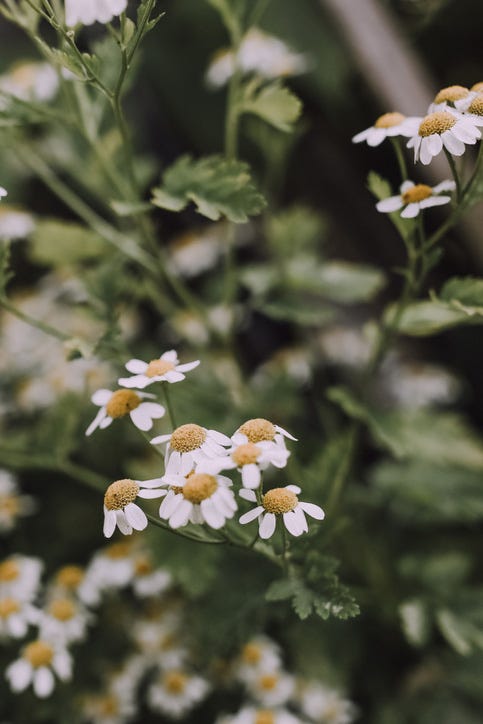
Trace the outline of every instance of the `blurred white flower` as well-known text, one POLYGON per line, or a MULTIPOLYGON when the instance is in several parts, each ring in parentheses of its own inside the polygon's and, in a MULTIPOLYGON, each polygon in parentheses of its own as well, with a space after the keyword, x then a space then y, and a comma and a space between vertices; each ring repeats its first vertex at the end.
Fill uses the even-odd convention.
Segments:
POLYGON ((10 95, 24 101, 48 102, 54 98, 59 88, 59 78, 56 69, 50 64, 43 62, 36 62, 25 61, 16 64, 8 71, 0 76, 0 109, 4 110, 8 105, 8 98, 3 94, 10 95))
POLYGON ((159 677, 147 689, 147 700, 150 707, 154 710, 175 719, 180 719, 205 698, 209 690, 208 682, 204 678, 189 673, 183 670, 169 670, 160 673, 159 677))
POLYGON ((134 577, 132 583, 134 593, 141 598, 156 596, 168 590, 172 583, 172 577, 170 573, 163 569, 154 567, 151 558, 146 552, 141 551, 134 556, 134 577))
MULTIPOLYGON (((289 485, 282 488, 275 488, 262 495, 262 503, 246 513, 238 520, 242 524, 246 524, 258 518, 259 522, 259 534, 262 539, 269 539, 275 532, 277 518, 282 517, 284 527, 294 536, 299 536, 308 531, 308 527, 305 514, 322 521, 326 515, 319 505, 299 501, 297 494, 302 491, 298 486, 289 485)), ((251 502, 257 502, 255 491, 242 489, 239 496, 251 502)))
POLYGON ((263 635, 259 635, 249 640, 242 649, 237 659, 235 671, 237 678, 244 682, 258 678, 261 674, 273 673, 278 671, 281 666, 281 658, 280 647, 271 639, 263 635))
POLYGON ((217 724, 304 724, 304 721, 297 716, 285 709, 279 708, 263 708, 251 706, 245 706, 238 713, 230 716, 223 716, 217 720, 217 724))
POLYGON ((32 514, 35 509, 35 502, 33 497, 21 494, 15 479, 9 472, 0 469, 0 534, 10 532, 16 525, 18 518, 32 514))
POLYGON ((100 604, 103 593, 121 589, 128 585, 134 577, 135 571, 132 540, 124 540, 110 545, 97 552, 93 557, 86 569, 85 575, 78 588, 79 599, 89 606, 96 606, 100 604))
POLYGON ((8 666, 5 673, 13 692, 22 692, 32 684, 34 692, 38 698, 46 698, 51 695, 55 687, 54 672, 61 681, 68 681, 72 675, 72 658, 66 649, 50 642, 39 639, 25 646, 22 652, 21 657, 8 666))
POLYGON ((0 240, 6 240, 23 239, 31 234, 35 228, 35 222, 33 216, 27 212, 8 204, 4 204, 0 206, 0 240))
POLYGON ((42 610, 37 610, 33 618, 33 622, 38 626, 40 638, 50 641, 54 641, 64 645, 84 640, 89 622, 91 617, 84 607, 79 601, 75 601, 73 597, 53 597, 42 610))
POLYGON ((461 383, 452 373, 440 366, 421 362, 405 362, 394 359, 389 361, 382 369, 382 382, 389 395, 399 406, 412 409, 425 407, 430 405, 449 404, 455 401, 461 392, 461 383))
POLYGON ((455 182, 450 180, 444 181, 433 187, 423 184, 416 184, 409 180, 402 183, 400 187, 400 194, 379 201, 376 205, 377 210, 384 213, 389 213, 403 209, 401 213, 401 217, 406 218, 414 218, 424 209, 429 207, 443 205, 451 202, 451 196, 445 195, 442 192, 455 190, 456 186, 455 182))
POLYGON ((65 0, 65 22, 68 27, 73 27, 79 23, 85 25, 90 25, 96 22, 107 23, 111 21, 115 16, 119 16, 127 8, 127 0, 65 0))
POLYGON ((311 682, 303 683, 298 698, 299 704, 303 713, 315 722, 319 722, 322 724, 351 724, 354 720, 356 716, 356 709, 352 702, 347 699, 343 698, 339 692, 315 681, 311 682))
POLYGON ((40 579, 43 568, 43 563, 40 559, 19 554, 15 554, 0 562, 0 596, 9 596, 26 602, 30 602, 36 597, 40 583, 40 579))
POLYGON ((29 603, 9 595, 0 595, 0 640, 7 638, 22 638, 26 635, 30 623, 32 623, 35 617, 35 608, 29 603))
POLYGON ((175 350, 169 350, 161 355, 161 357, 152 360, 148 363, 138 359, 132 359, 127 362, 125 366, 128 371, 133 373, 132 377, 118 379, 118 384, 125 387, 143 389, 147 386, 157 382, 165 381, 171 383, 179 382, 185 379, 184 372, 188 372, 195 368, 200 364, 199 360, 183 364, 179 364, 178 356, 175 350))
POLYGON ((282 670, 271 672, 265 672, 253 678, 246 681, 247 689, 251 696, 264 707, 276 707, 285 705, 291 697, 295 688, 295 678, 282 670))

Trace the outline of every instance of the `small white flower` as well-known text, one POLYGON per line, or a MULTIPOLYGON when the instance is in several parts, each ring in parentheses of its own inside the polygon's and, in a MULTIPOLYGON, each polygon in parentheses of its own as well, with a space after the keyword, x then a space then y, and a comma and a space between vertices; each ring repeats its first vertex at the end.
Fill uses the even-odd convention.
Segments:
POLYGON ((79 599, 88 606, 96 606, 100 604, 103 593, 121 589, 130 584, 133 579, 135 572, 134 558, 132 554, 133 542, 129 540, 123 540, 109 545, 96 553, 93 557, 78 588, 79 599))
POLYGON ((198 467, 196 473, 191 473, 185 478, 181 476, 166 476, 162 479, 171 483, 171 488, 167 491, 162 491, 166 496, 160 506, 159 515, 161 519, 168 520, 170 527, 175 528, 183 527, 189 523, 200 524, 205 523, 213 529, 219 529, 223 527, 227 519, 232 519, 237 508, 234 494, 231 489, 232 481, 227 477, 200 472, 203 468, 198 467))
POLYGON ((225 224, 211 224, 201 229, 188 232, 176 238, 169 246, 169 253, 168 266, 169 270, 186 278, 193 278, 215 267, 218 261, 223 254, 225 246, 225 224))
POLYGON ((375 121, 374 125, 355 135, 352 139, 352 143, 358 143, 366 141, 369 146, 374 147, 378 146, 388 137, 406 136, 406 137, 414 135, 417 131, 421 119, 414 117, 407 117, 398 112, 390 112, 382 115, 375 121))
POLYGON ((455 156, 462 156, 465 150, 465 144, 474 145, 481 137, 481 132, 472 119, 446 106, 445 109, 427 115, 420 123, 416 133, 410 139, 407 144, 407 148, 414 148, 414 158, 415 162, 419 160, 425 165, 429 164, 432 158, 438 155, 444 148, 451 154, 455 156))
POLYGON ((0 199, 7 196, 8 194, 7 190, 3 187, 0 186, 0 199))
POLYGON ((35 228, 35 221, 31 214, 8 204, 3 204, 0 210, 0 240, 6 240, 23 239, 32 233, 35 228))
POLYGON ((132 628, 132 637, 143 656, 150 666, 155 664, 164 669, 178 669, 183 667, 188 657, 188 652, 183 643, 180 632, 184 624, 178 613, 171 611, 155 618, 136 620, 132 628))
POLYGON ((56 597, 51 599, 43 610, 37 610, 35 615, 32 621, 39 627, 39 638, 50 641, 54 641, 64 645, 74 642, 80 641, 84 639, 90 618, 89 614, 82 605, 72 597, 56 597))
POLYGON ((451 108, 459 108, 459 104, 465 101, 470 95, 470 91, 465 87, 457 85, 453 85, 442 89, 437 93, 433 101, 428 108, 428 114, 443 110, 448 107, 451 108))
POLYGON ((144 402, 143 399, 155 399, 155 395, 123 389, 113 392, 107 389, 99 389, 92 396, 90 401, 101 407, 96 416, 85 432, 86 436, 91 435, 97 428, 104 429, 110 425, 113 420, 129 415, 135 426, 142 431, 149 431, 153 426, 153 420, 163 418, 166 409, 160 404, 153 402, 144 402))
POLYGON ((304 720, 301 719, 285 709, 279 708, 274 709, 270 708, 263 708, 248 706, 242 708, 237 714, 230 716, 223 716, 217 720, 217 724, 304 724, 304 720))
POLYGON ((302 712, 312 720, 326 724, 350 724, 354 721, 356 714, 356 709, 352 702, 342 697, 339 692, 315 681, 304 683, 298 698, 302 712))
POLYGON ((406 218, 414 218, 424 209, 429 207, 443 205, 452 201, 450 196, 441 193, 445 191, 454 191, 456 187, 455 182, 450 180, 444 181, 434 187, 431 187, 425 184, 417 184, 408 180, 403 183, 400 187, 400 194, 379 201, 376 205, 377 210, 383 213, 389 213, 403 209, 401 213, 401 217, 406 218))
POLYGON ((170 573, 163 569, 155 569, 150 557, 147 553, 141 552, 134 557, 135 576, 132 582, 133 590, 137 596, 143 598, 153 596, 158 596, 169 588, 172 583, 172 577, 170 573))
POLYGON ((261 481, 261 471, 265 470, 270 464, 278 468, 285 468, 290 451, 274 442, 263 441, 258 443, 247 442, 240 445, 234 445, 225 455, 202 463, 207 472, 217 473, 223 470, 237 469, 241 474, 243 488, 254 489, 259 488, 261 481))
POLYGON ((282 671, 275 672, 265 672, 258 676, 247 681, 247 687, 250 695, 262 705, 268 707, 276 707, 285 705, 291 697, 295 688, 295 681, 294 677, 282 671))
POLYGON ((43 565, 42 560, 35 558, 16 554, 0 562, 0 596, 11 596, 26 602, 31 602, 36 596, 38 591, 43 565))
POLYGON ((30 496, 20 494, 17 483, 12 475, 6 471, 0 469, 0 534, 11 531, 15 526, 18 518, 31 514, 35 509, 34 499, 30 496))
POLYGON ((471 121, 477 126, 483 126, 483 92, 479 93, 470 93, 468 97, 460 101, 457 105, 458 110, 463 113, 464 117, 471 121))
POLYGON ((112 536, 117 526, 124 535, 132 535, 133 530, 144 530, 147 526, 148 520, 144 512, 134 501, 137 497, 148 499, 160 497, 165 493, 158 488, 162 483, 158 478, 144 481, 136 481, 128 479, 122 479, 111 484, 106 491, 104 498, 104 524, 103 529, 104 535, 108 538, 112 536))
POLYGON ((231 441, 227 436, 214 430, 209 430, 192 422, 176 428, 172 433, 154 437, 150 443, 155 445, 167 443, 165 459, 166 467, 166 475, 178 475, 185 476, 193 470, 197 464, 204 460, 223 456, 225 452, 224 446, 231 446, 231 441))
MULTIPOLYGON (((242 515, 239 521, 242 525, 259 518, 259 534, 262 539, 269 539, 275 531, 277 518, 282 516, 284 524, 289 533, 297 537, 309 530, 305 516, 305 513, 318 520, 323 520, 325 516, 324 511, 319 506, 312 503, 300 502, 296 495, 302 491, 298 486, 290 485, 283 488, 275 488, 262 495, 262 504, 242 515)), ((240 495, 243 499, 253 502, 257 502, 255 491, 241 489, 240 495)))
POLYGON ((9 95, 24 101, 47 102, 53 99, 57 93, 59 86, 59 77, 55 68, 48 63, 40 62, 21 62, 16 64, 5 73, 0 76, 0 106, 1 110, 8 108, 9 100, 3 94, 9 95))
POLYGON ((72 658, 65 648, 40 639, 30 643, 23 649, 21 657, 11 664, 6 670, 5 674, 10 684, 12 690, 16 693, 24 691, 32 684, 34 692, 38 698, 47 698, 53 692, 55 685, 54 672, 61 681, 68 681, 72 675, 72 658))
POLYGON ((72 27, 80 23, 84 25, 90 25, 96 22, 107 23, 111 21, 115 16, 119 16, 127 8, 127 0, 65 0, 65 19, 67 27, 72 27))
POLYGON ((172 670, 161 673, 158 679, 150 685, 147 691, 147 699, 149 706, 153 709, 174 719, 180 719, 204 699, 210 689, 206 680, 199 676, 188 673, 182 670, 172 670))
POLYGON ((31 604, 11 596, 4 595, 0 595, 0 641, 5 638, 23 638, 26 634, 28 630, 29 624, 33 622, 35 609, 31 604))
POLYGON ((185 379, 184 372, 187 372, 195 368, 200 364, 199 360, 184 364, 179 364, 178 356, 175 350, 170 350, 161 355, 161 357, 153 360, 148 363, 138 359, 130 359, 125 366, 128 371, 133 373, 134 377, 122 378, 118 380, 119 385, 130 388, 134 388, 143 389, 147 386, 157 382, 161 382, 165 381, 171 383, 179 382, 185 379))
POLYGON ((322 353, 327 363, 355 369, 360 368, 366 365, 370 358, 372 346, 371 341, 360 327, 339 325, 334 325, 323 330, 318 339, 322 353))
POLYGON ((255 418, 247 421, 242 425, 238 429, 232 437, 232 440, 235 445, 241 445, 249 442, 255 444, 263 442, 273 442, 285 448, 285 437, 295 441, 297 439, 281 427, 263 418, 255 418))
POLYGON ((264 673, 273 673, 278 671, 281 666, 281 656, 279 646, 273 641, 265 636, 261 635, 252 639, 243 647, 237 660, 236 672, 237 678, 244 682, 257 678, 264 673))

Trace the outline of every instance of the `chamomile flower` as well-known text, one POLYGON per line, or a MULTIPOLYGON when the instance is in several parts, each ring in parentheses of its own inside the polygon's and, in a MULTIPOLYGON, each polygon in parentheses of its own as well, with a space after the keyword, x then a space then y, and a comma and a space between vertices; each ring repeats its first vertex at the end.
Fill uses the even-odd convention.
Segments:
POLYGON ((23 61, 16 64, 5 73, 0 76, 0 108, 8 107, 9 100, 7 96, 12 96, 23 101, 47 102, 53 99, 57 93, 59 86, 59 77, 55 68, 48 63, 40 62, 23 61))
POLYGON ((243 488, 254 489, 260 487, 261 477, 261 472, 271 465, 280 468, 284 468, 290 453, 286 448, 269 441, 262 441, 258 443, 248 442, 233 446, 225 455, 203 463, 207 471, 216 473, 224 470, 237 469, 241 474, 243 488))
POLYGON ((254 418, 247 421, 241 425, 232 437, 232 440, 235 445, 240 445, 248 443, 252 443, 273 442, 285 448, 285 443, 284 438, 286 437, 294 441, 297 439, 281 427, 263 418, 254 418))
MULTIPOLYGON (((219 475, 214 475, 204 472, 198 472, 201 468, 197 468, 197 472, 191 473, 186 477, 178 476, 171 476, 172 484, 168 492, 160 491, 166 496, 160 506, 159 515, 161 519, 168 520, 170 527, 175 528, 183 527, 189 523, 200 524, 205 523, 213 529, 219 529, 223 527, 227 519, 232 519, 237 508, 234 494, 231 488, 232 482, 229 478, 219 475)), ((170 476, 165 476, 165 480, 170 476)))
POLYGON ((110 545, 97 552, 93 557, 78 588, 78 595, 80 600, 89 606, 95 606, 99 604, 103 593, 121 589, 130 584, 133 579, 135 570, 133 552, 133 540, 124 540, 110 545))
MULTIPOLYGON (((319 506, 312 503, 300 502, 297 496, 302 490, 296 485, 289 485, 283 488, 275 488, 262 495, 262 504, 242 515, 239 521, 242 525, 259 518, 259 534, 262 539, 269 539, 275 531, 277 518, 282 517, 284 526, 293 536, 298 536, 308 531, 308 527, 305 515, 306 514, 318 520, 324 520, 325 512, 319 506)), ((255 491, 242 489, 239 494, 244 499, 253 502, 257 502, 255 491)))
POLYGON ((31 514, 35 509, 34 499, 30 496, 20 494, 17 483, 12 475, 6 471, 0 469, 0 534, 10 532, 16 525, 18 518, 31 514))
POLYGON ((222 457, 225 453, 224 446, 231 446, 231 441, 227 436, 214 430, 210 430, 193 423, 188 423, 176 428, 172 433, 154 437, 150 443, 155 445, 167 443, 165 459, 167 475, 186 475, 192 471, 198 463, 209 458, 222 457))
POLYGON ((30 235, 35 228, 35 222, 32 215, 24 211, 9 204, 3 204, 0 210, 0 240, 7 240, 22 239, 30 235))
POLYGON ((115 16, 119 16, 127 8, 127 0, 65 0, 65 22, 68 27, 73 27, 79 23, 85 25, 90 25, 96 22, 99 22, 104 24, 110 22, 115 16))
POLYGON ((141 598, 156 596, 166 591, 172 585, 172 578, 169 572, 163 569, 156 569, 153 564, 150 557, 147 553, 141 552, 134 557, 135 575, 132 582, 133 589, 136 595, 141 598))
POLYGON ((125 366, 128 371, 133 373, 134 376, 126 378, 120 378, 118 381, 119 385, 130 388, 142 389, 156 382, 161 382, 165 381, 171 383, 179 382, 185 379, 184 372, 188 372, 195 368, 200 364, 199 360, 184 364, 179 364, 178 356, 175 350, 170 350, 160 355, 162 357, 152 360, 148 363, 138 359, 130 359, 125 366))
POLYGON ((164 493, 159 488, 161 483, 159 479, 154 479, 143 481, 136 481, 129 479, 122 479, 111 484, 106 491, 104 498, 104 523, 103 530, 105 537, 111 538, 117 526, 123 535, 130 535, 134 530, 144 530, 147 526, 148 520, 144 512, 134 501, 137 497, 148 499, 161 497, 164 493))
POLYGON ((247 681, 247 688, 251 696, 263 706, 268 707, 275 707, 285 705, 291 697, 295 689, 295 678, 283 671, 279 671, 265 672, 254 678, 247 681))
POLYGON ((22 638, 26 635, 30 623, 32 623, 32 615, 34 608, 28 603, 12 596, 8 595, 0 595, 0 641, 5 638, 22 638))
POLYGON ((242 649, 238 657, 235 670, 237 678, 244 682, 252 680, 259 677, 263 673, 270 673, 277 672, 281 666, 281 655, 279 646, 273 641, 265 636, 261 635, 249 640, 242 649))
POLYGON ((84 639, 90 618, 89 614, 80 602, 76 601, 71 597, 55 597, 50 600, 43 610, 37 610, 34 620, 39 629, 39 637, 49 641, 56 641, 62 644, 66 645, 70 643, 80 641, 84 639))
POLYGON ((483 126, 483 92, 479 93, 473 93, 458 104, 458 110, 463 113, 464 117, 472 121, 477 126, 483 126))
POLYGON ((458 85, 452 85, 439 90, 428 109, 428 113, 432 113, 437 111, 444 110, 446 106, 457 108, 462 101, 469 97, 470 93, 468 88, 458 85))
POLYGON ((154 395, 122 389, 113 392, 107 389, 99 389, 92 395, 91 401, 100 407, 96 416, 85 432, 86 436, 91 435, 97 428, 104 429, 110 425, 113 420, 129 415, 135 426, 142 431, 149 431, 153 426, 153 420, 163 418, 166 409, 159 403, 143 401, 145 399, 155 399, 154 395))
POLYGON ((43 563, 37 558, 16 554, 0 562, 0 596, 11 596, 26 602, 31 602, 37 594, 43 567, 43 563))
POLYGON ((85 577, 86 573, 85 569, 80 566, 74 565, 66 565, 59 569, 56 573, 50 586, 50 590, 53 596, 69 596, 75 598, 85 577))
POLYGON ((8 195, 8 193, 6 189, 4 187, 0 186, 0 200, 8 195))
POLYGON ((481 133, 473 120, 451 108, 447 107, 445 109, 431 113, 422 119, 416 132, 408 141, 407 148, 414 148, 414 158, 415 162, 419 160, 425 165, 429 164, 432 158, 438 155, 444 148, 451 154, 455 156, 462 156, 465 150, 465 144, 474 145, 481 137, 481 133))
POLYGON ((417 131, 418 125, 421 119, 414 117, 407 117, 398 112, 390 112, 384 114, 378 118, 372 126, 357 134, 352 139, 352 143, 360 143, 365 141, 369 146, 374 147, 379 146, 386 138, 391 137, 404 136, 408 137, 413 135, 417 131))
POLYGON ((39 698, 47 698, 53 692, 55 685, 54 672, 61 681, 68 681, 72 674, 72 658, 65 648, 39 638, 25 646, 20 657, 7 668, 5 674, 10 684, 12 690, 16 693, 24 691, 32 684, 34 692, 39 698))
POLYGON ((134 641, 149 665, 156 664, 164 669, 178 669, 183 667, 188 657, 188 652, 184 644, 180 633, 183 623, 179 615, 173 611, 155 618, 142 618, 135 621, 131 632, 134 641))
POLYGON ((209 690, 208 682, 203 678, 197 675, 191 674, 183 670, 171 670, 161 672, 156 681, 151 684, 147 691, 147 702, 152 709, 173 719, 180 719, 204 699, 209 690))
POLYGON ((136 714, 137 708, 135 698, 130 691, 126 692, 119 690, 114 691, 107 689, 104 693, 89 695, 84 698, 82 702, 82 710, 85 716, 91 724, 124 724, 132 720, 136 714))
POLYGON ((351 724, 354 720, 356 716, 356 709, 352 702, 345 698, 337 691, 315 681, 305 683, 302 687, 298 699, 302 712, 312 720, 318 722, 323 722, 323 724, 351 724))
POLYGON ((284 708, 265 708, 250 706, 245 706, 237 714, 230 716, 224 716, 217 720, 217 724, 303 724, 303 720, 293 714, 284 708))
POLYGON ((425 184, 416 184, 409 180, 404 182, 400 187, 400 194, 379 201, 376 205, 377 210, 383 213, 389 213, 403 209, 400 215, 404 218, 414 218, 424 209, 429 207, 443 205, 451 202, 451 196, 445 194, 442 192, 454 191, 456 187, 455 181, 447 180, 433 187, 425 184))

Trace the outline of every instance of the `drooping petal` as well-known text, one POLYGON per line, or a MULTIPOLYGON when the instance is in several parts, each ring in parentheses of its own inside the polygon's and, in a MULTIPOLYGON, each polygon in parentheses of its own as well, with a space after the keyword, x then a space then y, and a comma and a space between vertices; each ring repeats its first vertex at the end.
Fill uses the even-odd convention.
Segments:
POLYGON ((29 685, 32 679, 33 671, 31 665, 24 659, 18 659, 7 668, 5 674, 9 681, 11 687, 14 692, 20 692, 25 690, 29 685))
POLYGON ((437 134, 433 134, 428 137, 427 144, 430 154, 434 156, 438 155, 441 151, 443 146, 443 142, 441 136, 437 134))
POLYGON ((185 379, 185 375, 175 370, 171 370, 166 372, 163 376, 155 379, 162 380, 166 380, 167 382, 172 384, 181 381, 185 379))
POLYGON ((161 435, 157 436, 151 440, 151 444, 158 445, 156 444, 161 444, 169 441, 171 437, 171 434, 163 434, 165 435, 161 435))
POLYGON ((258 506, 253 509, 242 515, 239 519, 239 523, 243 525, 253 521, 262 514, 264 510, 262 506, 258 506))
POLYGON ((376 208, 379 212, 384 213, 390 213, 395 211, 399 209, 403 206, 403 202, 401 196, 397 195, 382 200, 376 203, 376 208))
POLYGON ((98 412, 96 416, 87 429, 85 433, 86 436, 90 436, 100 425, 106 416, 106 407, 101 407, 98 412))
POLYGON ((242 480, 242 484, 244 488, 255 489, 259 487, 261 480, 261 474, 259 469, 256 464, 248 464, 243 466, 241 474, 242 480))
POLYGON ((141 374, 139 374, 132 377, 124 377, 118 379, 118 384, 123 387, 130 388, 134 388, 143 389, 147 386, 152 382, 152 378, 149 378, 141 374))
POLYGON ((110 538, 113 534, 116 527, 116 515, 115 511, 106 509, 104 506, 104 519, 103 532, 105 537, 110 538))
POLYGON ((149 413, 144 407, 144 404, 150 404, 148 403, 143 403, 129 413, 131 419, 135 426, 142 431, 149 431, 153 426, 153 422, 149 413))
POLYGON ((141 489, 138 494, 138 498, 139 497, 143 499, 154 499, 165 496, 166 491, 162 490, 150 489, 141 489))
POLYGON ((113 418, 107 415, 105 415, 105 417, 100 421, 99 426, 100 429, 104 429, 106 428, 113 422, 113 418))
POLYGON ((148 367, 148 363, 145 362, 139 359, 134 358, 130 360, 126 363, 125 368, 130 372, 135 375, 140 374, 144 375, 144 374, 148 367))
POLYGON ((416 203, 411 203, 407 205, 401 213, 401 217, 406 218, 415 218, 419 214, 420 208, 420 202, 416 203))
POLYGON ((293 441, 297 441, 297 438, 296 438, 291 434, 279 425, 275 425, 275 427, 276 431, 280 433, 284 436, 292 440, 293 441))
POLYGON ((306 502, 299 502, 299 507, 306 513, 312 517, 318 520, 323 520, 325 517, 325 513, 321 507, 315 504, 306 502))
POLYGON ((53 691, 55 684, 54 676, 52 672, 49 668, 43 666, 34 672, 33 681, 33 688, 36 695, 40 698, 47 698, 53 691))
POLYGON ((298 486, 294 485, 290 484, 292 485, 288 485, 284 487, 297 495, 301 492, 301 488, 298 486))
POLYGON ((144 413, 145 412, 153 419, 158 419, 162 418, 165 414, 165 407, 158 403, 150 402, 144 402, 136 409, 143 408, 144 413))
POLYGON ((115 512, 116 514, 116 523, 118 527, 122 534, 127 535, 131 535, 133 531, 132 527, 128 522, 124 513, 124 511, 119 510, 115 512))
POLYGON ((353 136, 352 138, 352 142, 355 143, 359 143, 365 141, 366 141, 367 137, 368 137, 368 133, 370 129, 366 129, 353 136))
POLYGON ((209 498, 202 501, 200 506, 205 520, 208 524, 208 525, 214 529, 219 529, 223 526, 225 522, 225 518, 221 514, 214 505, 212 500, 209 498))
POLYGON ((305 531, 303 512, 302 514, 302 518, 294 511, 290 511, 283 514, 283 521, 285 526, 289 532, 294 536, 298 536, 302 535, 305 531))
POLYGON ((428 143, 428 137, 424 137, 421 141, 419 149, 419 159, 423 165, 428 165, 431 161, 432 157, 433 157, 430 151, 428 143))
POLYGON ((210 438, 216 443, 221 446, 231 446, 231 440, 224 434, 212 429, 207 431, 210 438))
POLYGON ((240 497, 248 501, 252 502, 256 502, 257 499, 254 491, 241 488, 239 492, 240 497))
POLYGON ((176 370, 179 372, 187 372, 192 370, 196 368, 200 364, 200 360, 197 360, 192 362, 183 364, 181 365, 177 365, 176 370))
POLYGON ((446 131, 442 136, 443 142, 445 147, 452 155, 459 156, 463 155, 465 148, 465 143, 457 138, 453 134, 451 131, 446 131))
POLYGON ((378 146, 385 140, 386 136, 386 129, 376 128, 371 128, 368 133, 367 142, 369 146, 374 147, 378 146))
POLYGON ((276 525, 276 518, 275 514, 271 513, 266 513, 260 523, 259 530, 259 536, 263 539, 267 539, 271 537, 275 531, 276 525))
POLYGON ((126 519, 131 526, 136 530, 144 530, 148 524, 148 520, 146 515, 140 507, 134 503, 129 503, 124 509, 126 519))
POLYGON ((136 480, 135 482, 139 484, 142 488, 156 488, 167 484, 164 480, 164 478, 153 478, 155 479, 150 479, 142 481, 136 480))

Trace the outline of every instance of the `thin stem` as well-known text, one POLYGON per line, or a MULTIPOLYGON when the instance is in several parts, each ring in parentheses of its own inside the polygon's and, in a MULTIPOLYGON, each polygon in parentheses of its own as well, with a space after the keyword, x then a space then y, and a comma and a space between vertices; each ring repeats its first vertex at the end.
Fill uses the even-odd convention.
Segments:
POLYGON ((449 151, 444 147, 444 152, 448 161, 448 163, 456 185, 456 198, 457 204, 460 204, 462 197, 462 187, 460 177, 453 157, 449 151))
POLYGON ((406 160, 401 145, 399 138, 391 138, 391 142, 396 156, 401 176, 402 182, 406 181, 408 178, 408 173, 406 160))
POLYGON ((289 563, 288 556, 289 543, 286 531, 285 526, 281 520, 282 532, 282 559, 284 572, 288 577, 290 569, 289 563))
POLYGON ((57 339, 63 342, 69 341, 72 337, 42 321, 30 316, 13 305, 4 297, 0 297, 0 306, 8 312, 14 315, 29 325, 38 329, 44 333, 57 339))
POLYGON ((247 25, 248 29, 249 27, 256 26, 265 12, 271 0, 258 0, 249 17, 247 25))
POLYGON ((175 416, 172 404, 168 387, 170 383, 166 382, 162 382, 162 387, 168 413, 173 430, 177 428, 175 416))

